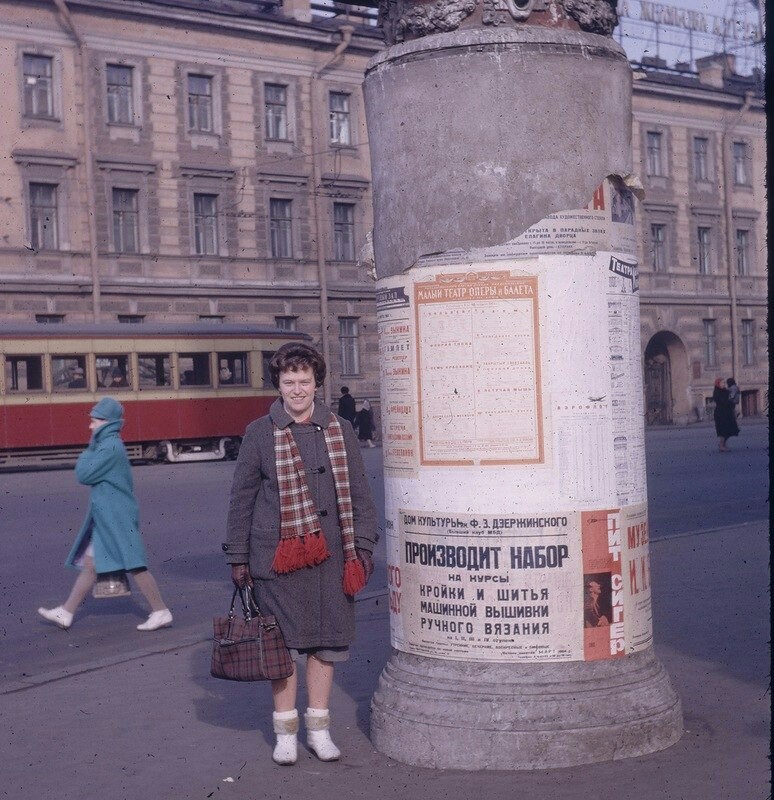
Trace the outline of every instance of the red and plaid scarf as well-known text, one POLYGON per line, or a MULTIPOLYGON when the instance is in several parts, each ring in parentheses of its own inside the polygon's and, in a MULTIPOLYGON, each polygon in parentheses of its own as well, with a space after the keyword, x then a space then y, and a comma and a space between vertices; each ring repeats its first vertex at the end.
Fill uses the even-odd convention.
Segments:
MULTIPOLYGON (((330 555, 306 477, 306 471, 290 427, 281 428, 273 425, 274 445, 281 515, 280 541, 275 552, 272 568, 278 575, 323 563, 330 555)), ((343 589, 347 595, 353 596, 365 586, 365 571, 355 551, 354 523, 346 448, 342 428, 332 413, 329 425, 324 431, 325 442, 333 473, 344 557, 343 589)))

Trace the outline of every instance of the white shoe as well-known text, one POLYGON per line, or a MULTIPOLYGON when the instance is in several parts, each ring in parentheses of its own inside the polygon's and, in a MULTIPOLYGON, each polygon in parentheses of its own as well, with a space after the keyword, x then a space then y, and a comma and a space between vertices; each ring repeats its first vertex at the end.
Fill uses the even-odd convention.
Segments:
POLYGON ((142 623, 137 626, 137 630, 142 631, 154 631, 164 627, 168 627, 172 624, 173 618, 171 612, 167 609, 163 609, 163 610, 152 612, 149 616, 146 622, 142 623))
POLYGON ((309 747, 321 761, 329 762, 339 760, 341 753, 332 741, 329 731, 330 717, 327 713, 323 715, 306 712, 305 717, 305 722, 307 730, 307 743, 309 747))
POLYGON ((69 612, 61 606, 52 609, 38 608, 38 614, 48 621, 53 623, 65 630, 72 626, 73 618, 73 614, 69 612))

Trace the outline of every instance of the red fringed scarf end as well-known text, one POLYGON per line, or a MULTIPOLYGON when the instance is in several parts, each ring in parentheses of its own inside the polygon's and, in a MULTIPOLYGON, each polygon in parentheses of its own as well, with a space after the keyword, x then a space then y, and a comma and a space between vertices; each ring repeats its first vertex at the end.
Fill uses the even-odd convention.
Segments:
POLYGON ((324 535, 320 532, 315 534, 301 537, 293 537, 282 539, 277 546, 272 564, 272 570, 278 574, 286 574, 307 567, 315 566, 327 559, 330 555, 324 535))
POLYGON ((366 581, 365 570, 359 559, 355 559, 346 561, 344 566, 343 587, 344 593, 349 596, 353 597, 366 586, 366 581))

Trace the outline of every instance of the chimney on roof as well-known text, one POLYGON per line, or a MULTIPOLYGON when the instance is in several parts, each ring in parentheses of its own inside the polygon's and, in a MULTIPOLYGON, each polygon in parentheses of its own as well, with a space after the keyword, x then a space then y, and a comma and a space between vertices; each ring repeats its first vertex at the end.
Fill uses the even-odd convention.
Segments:
POLYGON ((696 65, 699 76, 700 83, 717 88, 723 88, 725 79, 735 74, 735 64, 736 58, 733 54, 725 53, 717 53, 696 60, 696 65))
POLYGON ((691 67, 689 62, 676 62, 675 69, 680 72, 691 72, 691 67))
POLYGON ((667 64, 666 60, 660 57, 647 56, 643 56, 640 63, 644 66, 656 68, 666 68, 667 64))

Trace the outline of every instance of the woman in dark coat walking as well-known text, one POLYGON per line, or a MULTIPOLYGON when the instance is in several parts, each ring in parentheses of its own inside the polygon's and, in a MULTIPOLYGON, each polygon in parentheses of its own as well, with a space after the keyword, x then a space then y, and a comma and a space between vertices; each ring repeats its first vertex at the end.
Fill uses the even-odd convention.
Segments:
MULTIPOLYGON (((354 596, 365 585, 373 569, 371 555, 377 539, 376 513, 353 428, 315 398, 315 390, 323 384, 327 366, 318 352, 305 344, 290 343, 277 350, 270 363, 271 378, 280 395, 267 415, 249 424, 240 448, 232 486, 224 550, 236 587, 251 586, 261 612, 275 615, 295 661, 305 656, 308 706, 305 718, 309 748, 323 761, 337 760, 341 754, 330 738, 328 708, 335 663, 346 660, 355 635, 354 596)), ((273 724, 277 739, 272 758, 278 764, 293 764, 297 759, 298 713, 296 709, 297 667, 289 678, 271 682, 274 705, 273 724)))
POLYGON ((122 571, 129 571, 151 606, 151 614, 145 622, 137 626, 138 630, 151 631, 171 625, 173 616, 162 600, 156 581, 146 567, 146 556, 139 529, 139 509, 134 495, 130 464, 120 434, 123 423, 123 406, 112 398, 104 397, 91 409, 89 429, 93 432, 88 447, 78 458, 74 472, 79 482, 90 487, 90 502, 86 518, 66 560, 66 565, 80 569, 80 573, 65 604, 52 609, 38 608, 38 614, 64 629, 71 627, 74 614, 96 581, 98 574, 122 571))
POLYGON ((372 448, 375 446, 372 440, 375 427, 373 421, 373 414, 371 408, 370 401, 364 400, 360 410, 356 412, 354 423, 360 441, 366 443, 368 447, 372 448))
POLYGON ((739 434, 739 428, 736 420, 735 407, 730 397, 728 388, 726 388, 725 381, 721 378, 716 378, 713 394, 715 427, 721 453, 730 450, 726 445, 728 439, 739 434))

